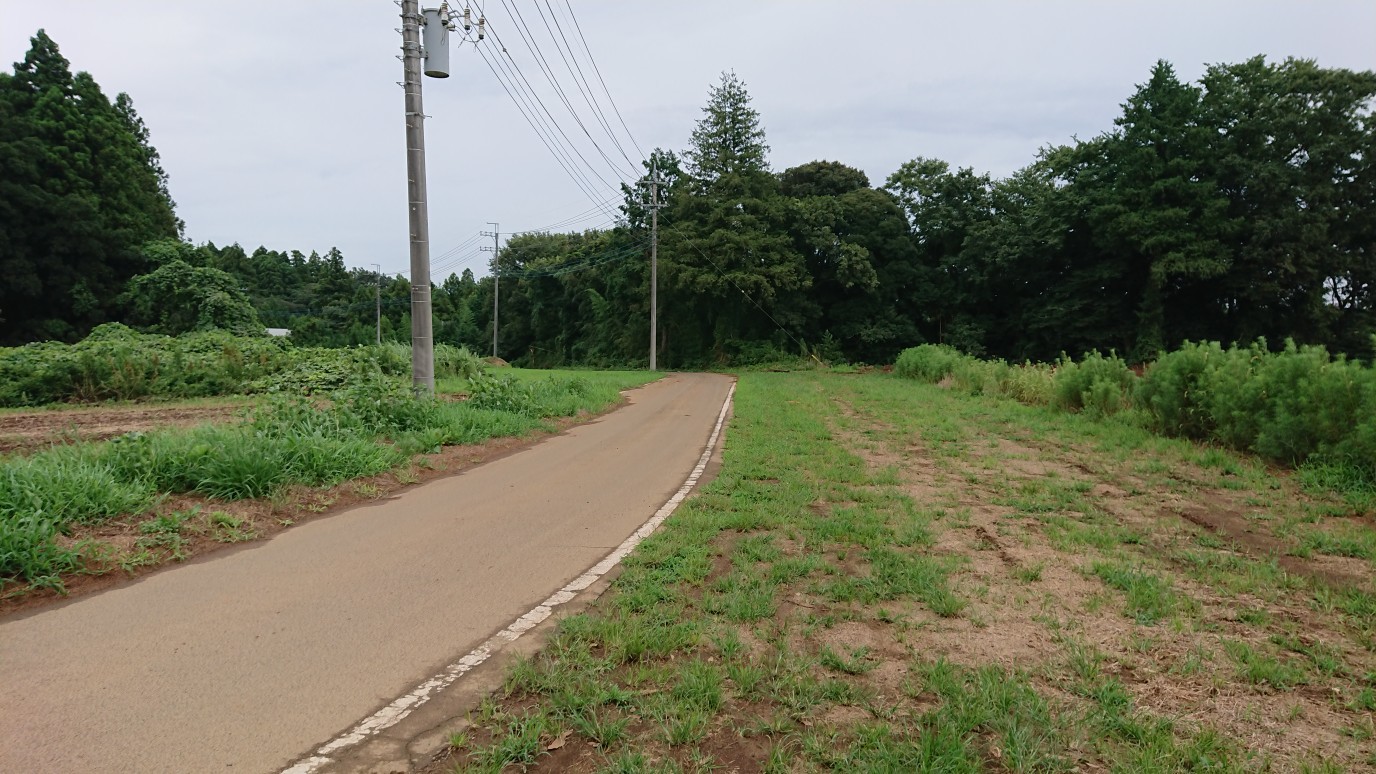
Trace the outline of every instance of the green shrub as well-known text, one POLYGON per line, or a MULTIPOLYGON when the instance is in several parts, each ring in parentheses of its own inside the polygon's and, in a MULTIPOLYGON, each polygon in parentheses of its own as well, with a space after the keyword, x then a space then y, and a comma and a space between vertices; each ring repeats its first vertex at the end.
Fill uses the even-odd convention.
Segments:
POLYGON ((1124 361, 1112 352, 1106 357, 1097 352, 1088 353, 1077 363, 1063 356, 1054 372, 1051 402, 1053 406, 1070 411, 1084 411, 1096 415, 1110 415, 1127 408, 1136 377, 1124 361))
POLYGON ((894 365, 894 372, 901 377, 916 379, 931 383, 939 382, 951 374, 959 362, 968 357, 952 347, 941 345, 924 344, 902 351, 894 365))
POLYGON ((1165 355, 1148 369, 1136 393, 1154 429, 1165 434, 1216 441, 1290 465, 1300 465, 1312 457, 1376 473, 1376 373, 1362 364, 1330 356, 1324 348, 1287 343, 1281 352, 1269 352, 1263 339, 1243 349, 1235 346, 1225 350, 1217 343, 1187 344, 1165 355))
POLYGON ((434 348, 435 372, 436 377, 447 376, 456 376, 467 379, 471 379, 484 372, 485 366, 481 358, 464 347, 455 347, 444 344, 436 344, 434 348))
POLYGON ((1223 356, 1221 347, 1216 343, 1197 344, 1186 342, 1180 349, 1165 354, 1147 369, 1136 390, 1136 404, 1147 411, 1154 429, 1165 434, 1202 440, 1213 436, 1216 425, 1208 394, 1209 372, 1223 356))
POLYGON ((333 403, 332 411, 339 417, 341 425, 355 428, 368 437, 384 436, 393 437, 399 434, 435 426, 439 423, 438 401, 432 396, 415 394, 409 384, 393 378, 375 376, 359 380, 331 396, 333 403))
POLYGON ((241 391, 246 381, 280 370, 288 364, 289 342, 267 337, 237 337, 222 331, 208 331, 177 337, 140 334, 116 322, 97 327, 86 339, 73 345, 45 342, 0 350, 0 406, 30 406, 62 401, 129 400, 150 397, 199 397, 241 391))
POLYGON ((476 408, 527 415, 537 414, 538 405, 534 394, 530 386, 519 382, 509 375, 495 375, 484 372, 474 378, 470 379, 468 403, 476 408))
POLYGON ((1003 361, 985 361, 962 354, 952 365, 949 375, 955 387, 971 394, 980 395, 1000 396, 1004 395, 1005 378, 1008 367, 1003 361))
POLYGON ((1265 417, 1267 388, 1264 371, 1268 361, 1265 340, 1258 340, 1244 350, 1234 346, 1224 351, 1217 343, 1212 343, 1197 386, 1197 398, 1202 410, 1200 418, 1209 428, 1207 438, 1238 449, 1253 449, 1265 417))
POLYGON ((1281 352, 1270 352, 1262 339, 1248 346, 1223 348, 1218 342, 1186 343, 1152 363, 1139 379, 1116 354, 1088 353, 1079 363, 1063 358, 1053 370, 1043 365, 1010 366, 1002 361, 981 361, 948 347, 928 344, 904 350, 894 365, 897 375, 935 383, 948 379, 954 387, 975 394, 1010 397, 1028 404, 1047 404, 1065 410, 1105 416, 1131 407, 1140 410, 1150 428, 1162 434, 1215 442, 1294 467, 1311 463, 1308 480, 1338 482, 1353 501, 1370 502, 1370 491, 1376 491, 1376 373, 1370 366, 1331 355, 1322 347, 1287 344, 1281 352))
MULTIPOLYGON (((412 372, 410 345, 395 343, 340 349, 294 347, 287 339, 262 336, 237 336, 219 329, 174 336, 142 334, 115 322, 96 327, 88 337, 75 345, 47 341, 14 348, 0 348, 0 406, 33 406, 62 401, 130 400, 153 397, 186 398, 242 393, 285 392, 323 395, 375 374, 408 375, 412 372)), ((466 349, 440 344, 435 347, 435 375, 471 377, 482 370, 482 361, 466 349)))
MULTIPOLYGON (((1265 421, 1256 434, 1255 451, 1269 458, 1291 464, 1299 464, 1312 455, 1334 454, 1339 448, 1351 448, 1353 431, 1364 420, 1369 423, 1375 404, 1362 405, 1373 380, 1373 373, 1358 364, 1346 361, 1341 355, 1333 360, 1323 347, 1298 347, 1288 341, 1284 350, 1268 358, 1261 376, 1266 400, 1265 421)), ((1376 460, 1376 447, 1358 448, 1352 449, 1359 454, 1364 452, 1367 460, 1376 460)))

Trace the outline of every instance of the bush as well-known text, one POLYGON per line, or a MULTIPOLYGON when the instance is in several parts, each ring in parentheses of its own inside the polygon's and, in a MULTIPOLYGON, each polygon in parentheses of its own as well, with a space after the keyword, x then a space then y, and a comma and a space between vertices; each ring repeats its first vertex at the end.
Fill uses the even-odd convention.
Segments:
POLYGON ((951 347, 943 345, 924 344, 902 351, 894 365, 894 372, 901 377, 916 379, 931 383, 937 383, 949 376, 961 361, 970 358, 951 347))
POLYGON ((1052 402, 1054 394, 1054 372, 1051 367, 1043 364, 1026 363, 1009 367, 1003 377, 1003 395, 1029 405, 1048 405, 1052 402))
POLYGON ((1340 356, 1332 358, 1323 347, 1287 345, 1281 352, 1269 352, 1263 340, 1244 348, 1232 347, 1226 350, 1216 343, 1190 344, 1164 356, 1147 370, 1137 393, 1153 427, 1162 433, 1218 442, 1290 465, 1299 465, 1311 458, 1358 466, 1376 474, 1376 371, 1340 356))
POLYGON ((1266 359, 1261 376, 1261 388, 1266 400, 1263 406, 1265 420, 1258 430, 1254 449, 1265 457, 1297 465, 1313 455, 1332 456, 1345 449, 1376 465, 1376 446, 1365 446, 1353 438, 1355 430, 1364 423, 1370 425, 1376 405, 1368 399, 1374 383, 1373 372, 1340 356, 1332 360, 1324 347, 1298 347, 1288 341, 1284 351, 1266 359))
POLYGON ((1202 440, 1213 436, 1217 426, 1208 388, 1211 378, 1210 373, 1224 356, 1221 347, 1216 343, 1194 344, 1187 341, 1180 349, 1163 355, 1147 369, 1136 391, 1137 404, 1147 411, 1154 429, 1165 434, 1202 440))
POLYGON ((535 415, 537 408, 535 397, 530 387, 519 382, 509 375, 493 375, 484 371, 476 377, 470 380, 468 404, 476 408, 526 415, 535 415))
POLYGON ((1113 414, 1127 407, 1136 377, 1124 361, 1113 353, 1106 357, 1097 352, 1090 352, 1078 364, 1063 356, 1054 372, 1051 405, 1069 411, 1083 411, 1100 416, 1113 414))
POLYGON ((1187 342, 1178 349, 1162 355, 1139 379, 1116 354, 1089 353, 1077 363, 1064 357, 1053 370, 1041 365, 1010 366, 1002 361, 981 361, 945 346, 925 345, 904 350, 893 367, 898 375, 934 383, 949 379, 952 386, 973 394, 1010 397, 1028 404, 1049 404, 1063 410, 1106 416, 1131 407, 1140 409, 1150 427, 1161 434, 1215 442, 1291 466, 1310 464, 1327 472, 1313 479, 1363 480, 1376 489, 1376 371, 1360 363, 1332 356, 1322 347, 1287 344, 1281 352, 1270 352, 1262 339, 1245 348, 1187 342))
POLYGON ((179 337, 139 334, 119 323, 99 325, 85 340, 73 345, 45 342, 0 350, 0 406, 31 406, 63 401, 129 400, 150 397, 199 397, 240 391, 248 380, 282 369, 288 362, 289 342, 266 337, 237 337, 222 331, 200 332, 179 337))
MULTIPOLYGON (((74 345, 45 342, 0 349, 0 407, 34 406, 63 401, 131 400, 154 397, 179 398, 283 391, 310 395, 330 393, 377 374, 408 376, 411 372, 411 350, 408 344, 392 343, 340 349, 295 347, 287 339, 262 336, 238 336, 218 329, 175 336, 141 334, 117 322, 98 326, 86 339, 74 345)), ((482 370, 481 360, 467 350, 438 343, 435 348, 435 375, 471 377, 482 370)))

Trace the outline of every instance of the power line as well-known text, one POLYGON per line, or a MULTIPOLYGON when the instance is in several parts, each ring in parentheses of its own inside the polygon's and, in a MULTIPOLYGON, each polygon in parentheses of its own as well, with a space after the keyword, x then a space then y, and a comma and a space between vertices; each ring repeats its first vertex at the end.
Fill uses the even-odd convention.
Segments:
POLYGON ((463 242, 448 250, 444 253, 432 259, 432 262, 442 260, 462 250, 466 247, 477 241, 480 237, 480 233, 476 233, 463 242))
POLYGON ((616 136, 599 105, 592 99, 592 91, 582 70, 554 11, 548 0, 544 0, 545 5, 550 11, 549 17, 553 18, 555 28, 558 32, 559 39, 554 39, 555 31, 550 28, 549 19, 536 1, 536 7, 547 30, 578 89, 608 136, 626 161, 634 176, 639 174, 639 168, 630 158, 616 136), (566 47, 569 53, 568 58, 563 54, 566 47), (559 44, 559 40, 563 41, 563 49, 559 44), (570 56, 574 60, 570 67, 570 56))
MULTIPOLYGON (((512 232, 513 234, 551 232, 571 225, 607 215, 606 207, 614 201, 620 200, 619 196, 605 198, 593 208, 553 223, 542 226, 530 228, 525 228, 512 232)), ((619 221, 620 217, 613 217, 591 227, 592 228, 614 225, 619 221)))
POLYGON ((462 256, 434 267, 433 272, 442 272, 455 273, 454 270, 463 265, 469 263, 481 255, 481 251, 476 248, 463 256, 462 256))
MULTIPOLYGON (((495 52, 496 68, 479 46, 475 46, 488 66, 536 133, 544 142, 544 136, 548 135, 546 146, 556 158, 566 160, 565 170, 589 199, 595 202, 600 199, 593 191, 597 188, 572 158, 576 154, 587 169, 607 188, 611 188, 610 184, 600 176, 568 137, 546 106, 533 86, 507 51, 498 30, 491 27, 489 21, 488 31, 506 58, 495 52), (511 88, 496 71, 498 67, 506 74, 511 88), (529 109, 529 116, 522 107, 523 103, 529 109), (518 100, 514 94, 519 94, 522 99, 518 100), (541 135, 541 126, 545 134, 541 135)), ((486 20, 485 12, 480 3, 475 3, 482 18, 486 20)))
POLYGON ((591 52, 569 0, 564 1, 584 49, 605 94, 623 128, 642 159, 647 158, 645 152, 639 146, 621 114, 610 92, 591 52))
MULTIPOLYGON (((535 111, 534 103, 530 103, 531 114, 527 115, 527 109, 516 96, 480 46, 478 52, 504 90, 540 140, 545 146, 579 189, 591 200, 598 201, 598 197, 593 193, 594 187, 581 172, 568 154, 558 142, 553 130, 547 129, 549 140, 537 125, 537 119, 541 120, 538 111, 535 111)), ((525 96, 514 76, 508 76, 518 92, 525 96)), ((505 64, 499 55, 496 59, 499 65, 505 68, 505 64)))
MULTIPOLYGON (((498 29, 488 21, 488 32, 501 53, 490 57, 478 47, 487 65, 537 136, 587 197, 614 223, 619 215, 605 205, 612 199, 600 197, 592 191, 600 187, 587 177, 589 172, 606 189, 615 189, 589 161, 557 120, 507 47, 498 29)), ((537 59, 536 63, 579 126, 621 182, 627 178, 596 142, 573 106, 520 14, 519 9, 512 13, 512 8, 503 0, 503 4, 525 46, 537 59)), ((625 152, 600 107, 589 83, 584 79, 587 89, 580 88, 585 100, 601 117, 600 123, 634 171, 635 165, 625 152)), ((573 60, 570 72, 583 73, 576 54, 565 36, 565 43, 573 60)), ((561 34, 563 28, 553 7, 546 3, 561 34)), ((486 17, 481 3, 474 3, 479 13, 486 17)), ((596 64, 589 54, 589 59, 595 69, 596 64)), ((613 109, 619 111, 613 100, 613 109)), ((603 80, 603 92, 607 91, 603 80)))
POLYGON ((535 36, 526 23, 518 7, 513 8, 506 0, 501 0, 504 9, 516 25, 518 34, 536 59, 537 64, 550 83, 556 94, 563 103, 579 127, 616 176, 624 182, 628 179, 594 139, 575 109, 535 40, 535 36))
POLYGON ((522 279, 559 277, 564 275, 597 267, 628 258, 641 253, 649 244, 649 240, 645 240, 640 243, 587 256, 580 256, 560 264, 521 269, 503 269, 503 277, 522 279))

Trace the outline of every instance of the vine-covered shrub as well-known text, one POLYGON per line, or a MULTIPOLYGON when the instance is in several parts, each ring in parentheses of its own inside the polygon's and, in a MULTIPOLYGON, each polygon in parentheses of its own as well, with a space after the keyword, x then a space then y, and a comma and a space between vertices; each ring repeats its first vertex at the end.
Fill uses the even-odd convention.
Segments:
MULTIPOLYGON (((288 339, 263 336, 237 336, 225 331, 204 331, 175 336, 141 334, 117 322, 98 326, 87 338, 75 344, 43 342, 12 348, 0 348, 0 407, 33 406, 69 401, 131 400, 156 397, 185 398, 278 390, 311 394, 332 392, 370 374, 402 375, 411 372, 410 346, 396 343, 337 349, 293 346, 288 339)), ((435 346, 435 375, 471 377, 482 370, 481 360, 465 349, 439 344, 435 346)))

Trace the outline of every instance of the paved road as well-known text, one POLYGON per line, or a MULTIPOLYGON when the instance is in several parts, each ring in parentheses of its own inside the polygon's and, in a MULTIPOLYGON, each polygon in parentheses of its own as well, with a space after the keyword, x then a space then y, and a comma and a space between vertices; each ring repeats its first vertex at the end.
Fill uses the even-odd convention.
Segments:
POLYGON ((258 545, 149 576, 139 582, 0 624, 0 772, 275 772, 429 677, 591 566, 630 535, 679 487, 702 453, 731 381, 715 375, 674 375, 632 393, 631 405, 511 456, 407 491, 398 497, 302 525, 258 545))

